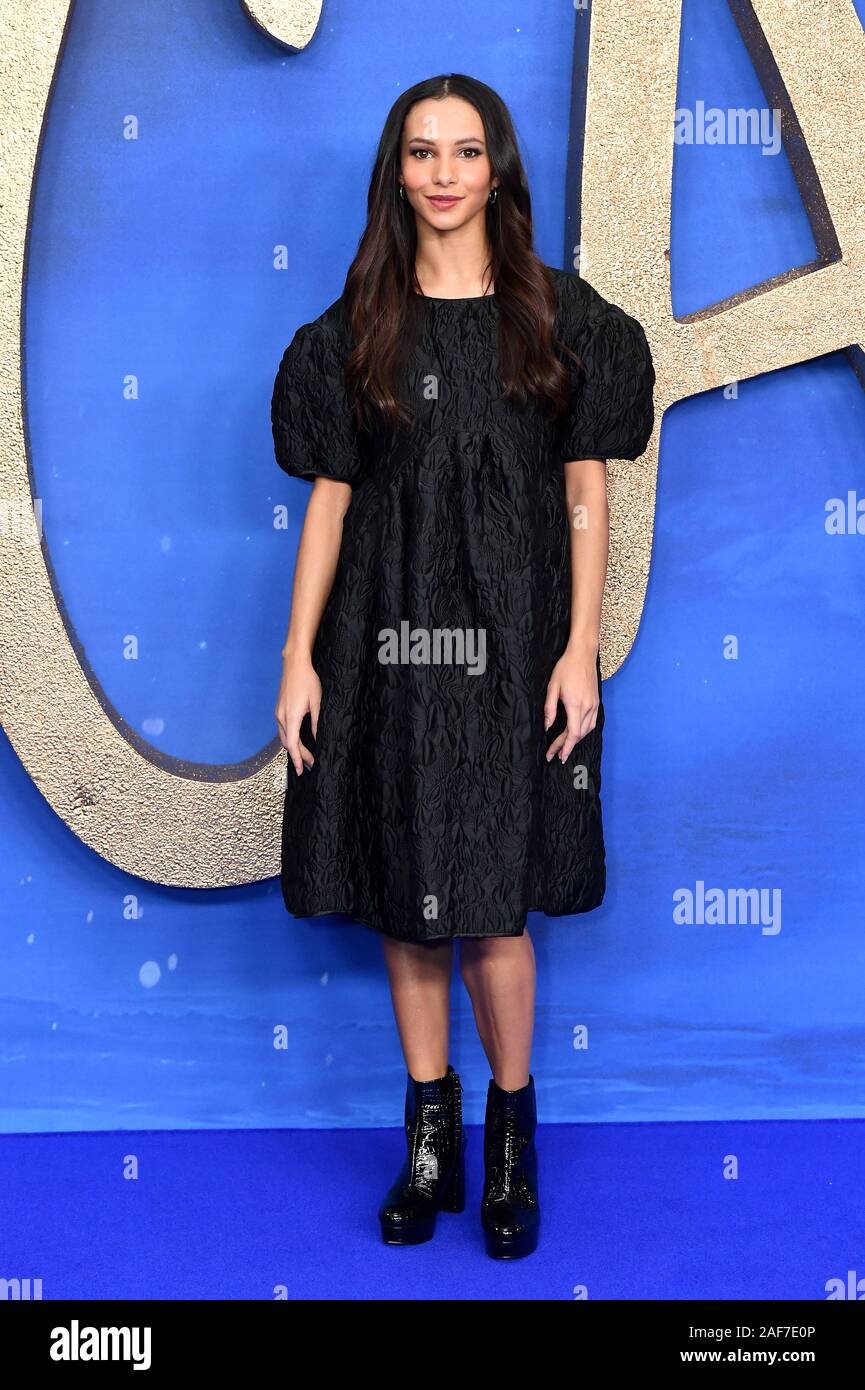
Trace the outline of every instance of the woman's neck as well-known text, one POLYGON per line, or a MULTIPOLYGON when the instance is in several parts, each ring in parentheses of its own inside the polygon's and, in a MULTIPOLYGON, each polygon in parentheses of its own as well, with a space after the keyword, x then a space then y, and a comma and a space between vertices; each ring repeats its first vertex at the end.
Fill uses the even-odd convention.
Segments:
POLYGON ((460 241, 455 236, 420 239, 415 260, 415 274, 422 292, 430 297, 455 298, 479 297, 494 291, 495 287, 490 281, 491 250, 485 238, 479 243, 477 237, 465 238, 460 241))

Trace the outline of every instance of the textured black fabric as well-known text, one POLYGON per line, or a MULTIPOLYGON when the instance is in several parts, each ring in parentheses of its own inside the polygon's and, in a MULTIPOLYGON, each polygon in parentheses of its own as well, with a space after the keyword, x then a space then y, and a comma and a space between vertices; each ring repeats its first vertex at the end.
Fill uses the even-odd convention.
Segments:
POLYGON ((585 380, 574 369, 572 405, 566 419, 550 425, 536 400, 521 410, 499 400, 496 297, 424 302, 424 335, 408 366, 414 426, 360 445, 352 425, 341 371, 351 346, 340 300, 298 329, 279 366, 271 405, 276 460, 290 475, 342 479, 352 484, 335 581, 314 643, 313 662, 324 688, 316 741, 306 716, 300 734, 316 761, 298 777, 289 762, 283 824, 281 883, 286 908, 301 917, 339 912, 395 938, 422 941, 458 936, 520 935, 531 909, 554 915, 584 913, 605 896, 605 864, 600 801, 603 702, 595 725, 565 762, 544 760, 549 743, 567 726, 562 705, 549 731, 543 729, 543 706, 550 672, 569 639, 570 551, 562 462, 572 458, 638 458, 652 432, 654 369, 643 327, 575 275, 552 268, 557 288, 560 335, 586 362, 585 380), (470 661, 381 662, 381 632, 421 629, 485 631, 484 669, 473 675, 470 661), (574 785, 580 765, 587 769, 587 785, 574 785))

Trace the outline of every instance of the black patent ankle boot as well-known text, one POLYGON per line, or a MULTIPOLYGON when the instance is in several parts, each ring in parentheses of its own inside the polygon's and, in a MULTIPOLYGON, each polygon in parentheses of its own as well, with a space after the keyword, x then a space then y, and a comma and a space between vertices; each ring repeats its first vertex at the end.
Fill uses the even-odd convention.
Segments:
POLYGON ((433 1235, 438 1211, 461 1212, 465 1204, 465 1137, 462 1123, 461 1086, 458 1074, 450 1065, 444 1077, 422 1083, 407 1075, 405 1125, 408 1153, 401 1169, 378 1211, 384 1243, 398 1245, 416 1244, 429 1240, 433 1235))
POLYGON ((488 1086, 484 1140, 484 1188, 481 1209, 481 1222, 485 1236, 487 1253, 494 1258, 517 1258, 532 1253, 537 1246, 540 1216, 537 1188, 537 1160, 535 1144, 536 1106, 534 1080, 531 1075, 526 1086, 516 1091, 504 1091, 491 1079, 488 1086))

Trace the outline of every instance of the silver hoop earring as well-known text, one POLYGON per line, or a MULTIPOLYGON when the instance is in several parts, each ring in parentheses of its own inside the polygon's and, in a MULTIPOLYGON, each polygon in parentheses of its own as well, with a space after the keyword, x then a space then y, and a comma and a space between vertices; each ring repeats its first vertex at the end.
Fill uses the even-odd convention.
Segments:
POLYGON ((489 204, 494 204, 497 200, 497 195, 499 189, 495 188, 491 190, 489 197, 489 204))
POLYGON ((404 185, 400 184, 399 187, 399 195, 405 202, 406 198, 405 189, 404 185))

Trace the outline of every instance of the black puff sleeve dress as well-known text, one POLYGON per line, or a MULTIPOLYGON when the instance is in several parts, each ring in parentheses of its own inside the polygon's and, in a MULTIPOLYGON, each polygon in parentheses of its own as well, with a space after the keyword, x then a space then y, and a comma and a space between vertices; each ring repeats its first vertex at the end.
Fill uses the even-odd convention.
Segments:
POLYGON ((276 461, 291 476, 342 480, 352 485, 334 583, 314 642, 313 663, 323 685, 317 740, 306 715, 300 734, 316 761, 299 776, 288 764, 283 820, 281 882, 285 907, 298 918, 340 913, 396 939, 424 942, 456 937, 521 935, 530 910, 555 916, 585 913, 602 903, 606 881, 600 798, 603 713, 565 761, 544 758, 550 743, 567 726, 563 707, 545 732, 543 708, 549 677, 569 638, 570 544, 562 462, 579 458, 637 459, 645 450, 654 425, 652 357, 642 325, 574 274, 549 267, 557 287, 559 336, 584 360, 585 374, 573 373, 573 397, 568 416, 551 425, 534 402, 522 410, 499 400, 497 296, 450 300, 425 298, 423 336, 408 365, 413 427, 358 442, 343 383, 343 365, 352 347, 340 300, 296 332, 279 365, 271 402, 276 461))

